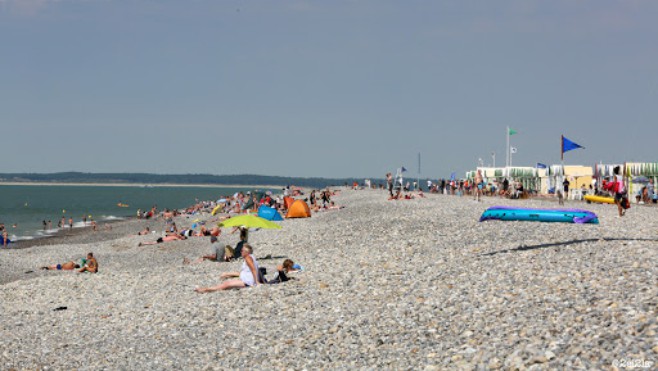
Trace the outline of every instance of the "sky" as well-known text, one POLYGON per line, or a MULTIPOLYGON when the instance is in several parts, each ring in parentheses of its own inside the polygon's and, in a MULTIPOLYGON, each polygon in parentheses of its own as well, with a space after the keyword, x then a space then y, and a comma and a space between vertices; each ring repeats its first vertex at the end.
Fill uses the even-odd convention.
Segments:
POLYGON ((140 172, 166 174, 253 174, 304 177, 382 177, 404 165, 410 177, 439 178, 473 169, 480 163, 505 165, 506 127, 518 131, 511 138, 514 165, 560 164, 560 135, 586 147, 565 153, 565 165, 638 161, 657 162, 658 74, 658 2, 649 0, 498 0, 409 1, 367 0, 305 1, 179 0, 0 0, 0 126, 2 136, 0 172, 140 172))

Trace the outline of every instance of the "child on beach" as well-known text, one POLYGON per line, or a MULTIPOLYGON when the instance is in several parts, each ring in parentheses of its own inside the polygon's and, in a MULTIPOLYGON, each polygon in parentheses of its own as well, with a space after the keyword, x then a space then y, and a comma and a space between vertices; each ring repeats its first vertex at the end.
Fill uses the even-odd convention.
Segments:
POLYGON ((298 272, 302 270, 302 268, 299 264, 295 264, 291 259, 285 259, 282 265, 277 266, 277 272, 275 276, 272 280, 267 281, 268 284, 276 284, 288 281, 292 279, 286 275, 293 272, 298 272))
POLYGON ((2 232, 2 237, 1 235, 2 241, 2 246, 7 247, 9 243, 10 242, 8 233, 6 229, 3 229, 2 232))

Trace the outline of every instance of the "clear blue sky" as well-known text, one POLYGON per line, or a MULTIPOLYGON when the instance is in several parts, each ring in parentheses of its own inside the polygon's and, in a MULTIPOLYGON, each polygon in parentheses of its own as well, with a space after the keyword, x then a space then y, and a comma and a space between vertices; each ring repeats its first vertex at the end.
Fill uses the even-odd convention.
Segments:
POLYGON ((658 109, 658 1, 563 0, 471 1, 240 1, 0 0, 0 126, 2 133, 0 172, 53 172, 64 171, 241 174, 336 177, 380 177, 403 164, 415 176, 419 151, 422 155, 422 177, 440 177, 476 167, 479 157, 488 165, 495 150, 497 166, 505 162, 505 126, 518 130, 511 143, 518 149, 514 164, 560 163, 560 134, 587 148, 566 153, 564 163, 590 165, 596 162, 657 161, 658 109))

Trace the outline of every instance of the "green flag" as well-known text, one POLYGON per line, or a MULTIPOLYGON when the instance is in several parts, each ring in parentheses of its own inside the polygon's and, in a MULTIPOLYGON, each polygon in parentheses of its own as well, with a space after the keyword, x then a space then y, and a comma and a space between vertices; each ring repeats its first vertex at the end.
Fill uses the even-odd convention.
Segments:
POLYGON ((509 128, 508 129, 508 135, 510 135, 510 136, 518 133, 517 132, 517 131, 513 129, 509 128))

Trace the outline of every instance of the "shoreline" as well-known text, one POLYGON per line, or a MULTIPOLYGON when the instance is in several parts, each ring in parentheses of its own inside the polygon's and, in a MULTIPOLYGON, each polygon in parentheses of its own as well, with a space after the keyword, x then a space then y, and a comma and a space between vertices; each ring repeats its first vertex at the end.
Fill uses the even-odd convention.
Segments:
POLYGON ((36 246, 48 246, 72 243, 77 243, 78 239, 87 242, 100 242, 110 240, 115 237, 102 232, 107 232, 105 225, 110 225, 113 229, 116 225, 129 224, 133 224, 140 219, 133 217, 124 217, 121 219, 104 221, 97 224, 97 231, 94 232, 91 225, 84 226, 71 229, 67 228, 61 229, 51 235, 43 237, 37 237, 30 239, 24 239, 12 242, 6 250, 18 250, 27 249, 36 246), (88 238, 91 236, 98 236, 102 238, 88 238))

